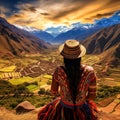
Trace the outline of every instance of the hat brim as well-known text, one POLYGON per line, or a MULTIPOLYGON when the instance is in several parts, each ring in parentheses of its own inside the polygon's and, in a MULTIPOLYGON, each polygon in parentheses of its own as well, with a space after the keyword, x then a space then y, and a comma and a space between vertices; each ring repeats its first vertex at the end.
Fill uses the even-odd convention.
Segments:
MULTIPOLYGON (((82 45, 80 43, 79 48, 80 46, 80 51, 81 51, 80 55, 75 58, 78 58, 83 57, 86 53, 86 48, 82 45)), ((67 56, 61 54, 63 50, 65 44, 61 44, 63 45, 60 45, 58 49, 60 54, 65 57, 67 56)), ((70 58, 71 60, 71 57, 70 58)))

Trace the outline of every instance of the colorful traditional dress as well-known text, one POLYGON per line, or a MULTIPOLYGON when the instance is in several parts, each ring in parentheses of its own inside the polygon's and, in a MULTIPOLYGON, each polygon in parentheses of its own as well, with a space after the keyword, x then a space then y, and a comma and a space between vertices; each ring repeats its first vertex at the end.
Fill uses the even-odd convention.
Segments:
POLYGON ((78 93, 76 97, 76 104, 73 104, 72 98, 70 92, 71 94, 71 90, 69 88, 69 81, 67 78, 67 76, 64 69, 61 66, 56 69, 53 75, 53 79, 51 87, 51 92, 53 95, 57 95, 58 93, 58 88, 60 87, 59 91, 60 95, 60 96, 40 110, 38 116, 38 120, 96 120, 97 118, 95 114, 97 110, 95 103, 91 100, 89 100, 89 96, 92 94, 96 94, 96 77, 93 68, 89 66, 82 65, 83 72, 81 76, 81 79, 78 85, 78 93), (87 97, 87 101, 86 99, 87 97))

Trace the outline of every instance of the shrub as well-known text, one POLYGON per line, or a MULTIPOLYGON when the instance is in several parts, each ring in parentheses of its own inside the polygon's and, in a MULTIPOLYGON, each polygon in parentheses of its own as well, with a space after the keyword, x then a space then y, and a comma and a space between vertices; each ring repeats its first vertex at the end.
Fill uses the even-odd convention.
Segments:
POLYGON ((51 85, 52 81, 50 80, 48 80, 47 83, 47 85, 51 85))
POLYGON ((99 100, 112 96, 113 96, 120 93, 120 86, 116 86, 112 87, 110 86, 102 85, 97 91, 97 95, 96 100, 100 101, 99 100))
POLYGON ((39 89, 38 94, 45 94, 45 88, 40 88, 40 91, 39 89))
POLYGON ((31 83, 34 85, 38 85, 38 82, 36 81, 31 83))

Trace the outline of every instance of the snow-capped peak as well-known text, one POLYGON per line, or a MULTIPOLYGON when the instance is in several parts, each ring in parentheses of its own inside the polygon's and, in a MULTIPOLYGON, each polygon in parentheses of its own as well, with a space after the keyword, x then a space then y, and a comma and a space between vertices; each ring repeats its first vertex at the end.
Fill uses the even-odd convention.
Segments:
POLYGON ((19 25, 15 24, 13 25, 19 28, 29 32, 38 31, 38 29, 32 27, 26 26, 21 26, 19 25))

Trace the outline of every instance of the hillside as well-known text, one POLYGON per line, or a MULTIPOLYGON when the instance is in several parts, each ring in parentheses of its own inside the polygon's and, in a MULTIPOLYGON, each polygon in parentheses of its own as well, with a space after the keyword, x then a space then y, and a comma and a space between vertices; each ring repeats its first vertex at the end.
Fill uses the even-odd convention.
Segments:
POLYGON ((40 30, 36 31, 38 30, 34 31, 31 31, 30 33, 43 40, 47 42, 53 43, 52 42, 54 38, 52 35, 44 31, 40 30))
POLYGON ((111 65, 115 67, 119 67, 120 65, 120 43, 116 45, 107 50, 100 55, 100 59, 99 63, 109 63, 107 64, 111 65), (106 60, 106 58, 107 58, 107 59, 106 60))
POLYGON ((105 28, 96 33, 90 37, 89 37, 85 40, 80 43, 84 44, 87 49, 87 53, 90 54, 101 54, 100 56, 101 60, 100 58, 100 63, 106 63, 106 61, 109 65, 109 63, 115 66, 118 66, 120 62, 120 54, 119 56, 120 48, 120 24, 119 24, 106 28, 105 28))
POLYGON ((50 41, 51 43, 54 38, 54 36, 53 36, 49 33, 43 30, 37 29, 32 27, 24 26, 14 25, 18 28, 21 28, 19 29, 26 31, 24 32, 28 32, 37 37, 38 37, 38 38, 50 43, 50 41))
POLYGON ((34 36, 28 32, 25 31, 17 28, 14 26, 8 23, 5 19, 0 17, 0 57, 4 57, 6 56, 8 57, 16 55, 18 56, 24 53, 36 53, 40 52, 44 49, 48 48, 50 45, 44 41, 34 36))
POLYGON ((89 37, 85 40, 82 42, 85 46, 87 49, 87 53, 89 54, 93 53, 91 54, 97 54, 101 53, 117 44, 120 42, 120 24, 116 24, 118 25, 114 25, 110 27, 105 28, 94 34, 90 37, 89 37))

